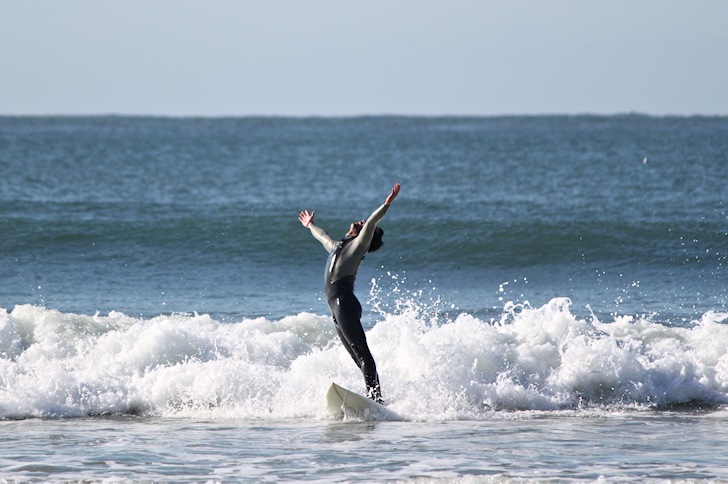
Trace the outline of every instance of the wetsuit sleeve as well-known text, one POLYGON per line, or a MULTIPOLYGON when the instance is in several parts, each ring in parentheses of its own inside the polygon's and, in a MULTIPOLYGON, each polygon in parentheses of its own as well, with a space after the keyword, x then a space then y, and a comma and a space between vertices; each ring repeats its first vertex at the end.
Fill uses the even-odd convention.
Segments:
POLYGON ((321 228, 312 223, 308 226, 312 234, 324 247, 328 252, 332 252, 336 247, 336 242, 330 237, 328 233, 321 228))
POLYGON ((377 225, 383 218, 389 208, 389 204, 383 204, 378 208, 368 217, 359 234, 354 240, 355 250, 356 252, 360 252, 363 257, 370 245, 377 225))

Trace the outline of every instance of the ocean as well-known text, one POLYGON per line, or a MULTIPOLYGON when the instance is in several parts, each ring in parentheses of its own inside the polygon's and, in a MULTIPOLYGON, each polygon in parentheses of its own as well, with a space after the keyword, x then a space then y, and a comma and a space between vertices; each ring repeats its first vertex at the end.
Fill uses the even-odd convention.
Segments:
POLYGON ((619 116, 210 118, 114 117, 0 117, 0 481, 243 482, 274 481, 351 482, 728 481, 728 319, 728 117, 654 117, 632 114, 619 116), (316 223, 335 237, 343 236, 351 222, 365 218, 383 202, 395 181, 403 188, 382 222, 385 247, 365 258, 356 281, 368 342, 377 362, 385 401, 404 421, 333 420, 325 412, 325 394, 332 381, 363 394, 363 377, 337 338, 323 293, 324 249, 296 219, 301 209, 316 210, 316 223))

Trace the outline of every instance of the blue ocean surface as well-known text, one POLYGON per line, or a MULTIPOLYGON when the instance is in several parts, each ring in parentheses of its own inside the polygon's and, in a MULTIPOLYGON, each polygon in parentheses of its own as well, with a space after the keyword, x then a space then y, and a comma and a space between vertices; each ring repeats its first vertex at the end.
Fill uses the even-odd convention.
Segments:
POLYGON ((728 118, 624 116, 263 118, 0 117, 0 478, 27 480, 124 480, 213 481, 252 480, 482 482, 513 480, 728 480, 728 464, 718 451, 728 440, 728 294, 728 118), (386 401, 405 422, 335 421, 325 414, 325 393, 332 381, 363 393, 362 375, 337 339, 323 294, 324 249, 296 219, 301 209, 316 210, 316 223, 336 238, 379 206, 397 181, 403 189, 381 224, 385 232, 383 249, 366 257, 356 281, 367 337, 378 366, 386 401))

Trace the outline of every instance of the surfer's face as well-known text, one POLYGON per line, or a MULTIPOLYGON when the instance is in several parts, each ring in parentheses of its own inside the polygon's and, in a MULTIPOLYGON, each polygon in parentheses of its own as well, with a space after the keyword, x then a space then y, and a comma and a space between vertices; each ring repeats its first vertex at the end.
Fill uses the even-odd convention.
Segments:
POLYGON ((352 223, 350 227, 350 229, 347 235, 358 236, 365 222, 364 220, 361 221, 352 223))

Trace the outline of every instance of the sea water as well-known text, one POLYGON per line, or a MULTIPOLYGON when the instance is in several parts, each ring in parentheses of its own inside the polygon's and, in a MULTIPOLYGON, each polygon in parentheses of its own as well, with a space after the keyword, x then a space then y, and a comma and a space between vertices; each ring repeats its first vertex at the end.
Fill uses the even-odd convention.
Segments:
POLYGON ((632 115, 605 117, 410 118, 405 117, 188 119, 102 117, 78 118, 0 118, 0 450, 0 478, 16 480, 299 481, 362 481, 665 480, 728 480, 728 461, 720 450, 728 443, 728 211, 728 118, 655 118, 632 115), (396 180, 403 189, 382 223, 385 247, 364 260, 357 282, 364 323, 389 407, 406 419, 402 422, 335 421, 325 415, 325 394, 331 381, 363 393, 363 377, 338 341, 322 293, 325 252, 296 219, 300 209, 316 210, 316 223, 337 237, 381 204, 396 180))

